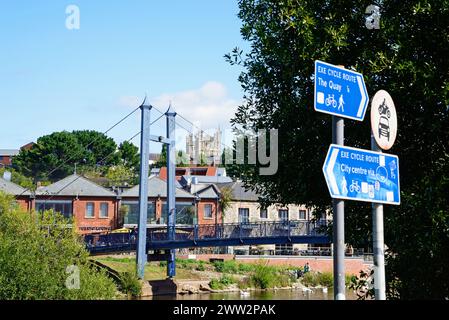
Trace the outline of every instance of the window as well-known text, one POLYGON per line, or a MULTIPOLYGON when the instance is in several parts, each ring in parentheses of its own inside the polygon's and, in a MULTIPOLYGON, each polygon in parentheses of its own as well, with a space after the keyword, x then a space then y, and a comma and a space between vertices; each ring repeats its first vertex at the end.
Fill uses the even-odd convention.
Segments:
POLYGON ((212 205, 210 204, 205 204, 204 207, 204 218, 208 219, 212 219, 212 205))
POLYGON ((66 218, 72 218, 73 214, 72 207, 72 201, 68 201, 50 200, 49 201, 43 200, 36 200, 36 205, 35 203, 36 211, 43 213, 41 212, 43 212, 47 210, 53 210, 61 214, 66 218))
MULTIPOLYGON (((176 212, 176 224, 186 224, 190 225, 193 224, 194 218, 196 214, 195 207, 191 202, 176 202, 175 206, 176 212)), ((159 224, 163 224, 167 223, 167 215, 168 207, 166 202, 162 202, 162 218, 159 224)))
POLYGON ((249 223, 249 208, 239 208, 239 223, 249 223))
POLYGON ((107 218, 108 216, 108 203, 104 202, 100 204, 100 218, 107 218))
POLYGON ((275 255, 291 255, 293 251, 293 244, 289 243, 291 244, 276 244, 275 247, 275 255))
POLYGON ((93 218, 95 217, 94 210, 94 204, 93 202, 90 202, 86 203, 86 210, 85 217, 88 218, 93 218))
POLYGON ((299 219, 301 220, 305 220, 306 218, 306 212, 307 214, 306 210, 299 210, 299 219))
POLYGON ((263 219, 267 219, 268 217, 268 213, 266 208, 261 208, 260 211, 260 218, 263 219))
MULTIPOLYGON (((124 224, 138 224, 139 216, 139 203, 136 201, 125 201, 122 203, 122 207, 126 207, 126 209, 123 209, 124 215, 124 224)), ((154 202, 148 202, 147 215, 147 223, 150 224, 155 224, 157 223, 156 218, 155 206, 154 202)))
POLYGON ((286 209, 280 209, 278 212, 278 216, 281 221, 288 221, 289 217, 288 216, 288 210, 286 209))
MULTIPOLYGON (((185 224, 189 225, 193 224, 193 220, 195 215, 195 206, 191 204, 193 203, 187 202, 176 202, 176 224, 185 224)), ((212 218, 212 212, 210 217, 212 218)))

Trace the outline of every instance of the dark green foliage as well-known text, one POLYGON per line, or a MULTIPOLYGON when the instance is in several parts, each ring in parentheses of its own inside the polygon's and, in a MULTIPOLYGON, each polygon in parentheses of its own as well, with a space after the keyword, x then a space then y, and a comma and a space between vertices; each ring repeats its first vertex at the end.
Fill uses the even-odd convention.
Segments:
POLYGON ((93 130, 84 130, 80 131, 73 131, 72 133, 82 149, 82 153, 81 157, 82 161, 85 165, 90 167, 95 166, 105 166, 116 165, 120 163, 120 153, 116 153, 117 145, 113 139, 108 137, 104 134, 93 130))
POLYGON ((161 153, 159 159, 154 165, 154 167, 160 168, 162 167, 166 167, 167 163, 167 145, 165 144, 162 145, 161 153))
POLYGON ((276 268, 269 266, 268 265, 266 261, 264 262, 260 262, 256 264, 254 272, 251 276, 251 282, 254 287, 264 289, 270 288, 274 286, 276 284, 277 276, 276 268))
POLYGON ((199 262, 196 268, 197 271, 205 271, 205 263, 203 261, 199 261, 199 262))
POLYGON ((21 150, 18 156, 14 157, 13 162, 13 166, 21 173, 29 177, 33 177, 35 181, 46 180, 55 181, 65 177, 73 173, 76 164, 81 172, 88 168, 95 169, 98 167, 105 167, 119 163, 119 153, 115 153, 117 146, 113 139, 108 137, 102 133, 89 130, 69 132, 65 131, 53 133, 39 138, 36 143, 30 150, 21 150))
POLYGON ((53 182, 63 178, 73 173, 76 165, 78 173, 96 177, 104 176, 117 168, 123 168, 120 175, 115 175, 110 184, 113 185, 117 184, 117 180, 123 180, 130 184, 137 184, 136 178, 139 169, 140 159, 137 147, 131 143, 126 141, 120 144, 118 148, 113 139, 108 137, 104 134, 93 130, 83 130, 70 132, 65 131, 53 133, 39 138, 36 143, 30 150, 21 150, 18 156, 13 158, 13 165, 17 172, 27 177, 31 177, 35 181, 49 181, 53 182))
MULTIPOLYGON (((321 170, 331 139, 331 116, 313 111, 313 86, 314 60, 319 59, 363 73, 370 97, 379 89, 386 89, 392 95, 398 114, 398 138, 390 153, 399 155, 400 162, 402 206, 385 206, 385 240, 387 247, 387 281, 389 298, 414 299, 443 299, 449 297, 449 267, 447 256, 449 249, 449 113, 449 2, 445 0, 326 1, 298 0, 239 0, 242 37, 250 43, 250 51, 245 53, 237 48, 225 57, 230 62, 243 68, 239 80, 245 93, 244 100, 233 120, 234 127, 246 129, 279 128, 279 170, 274 176, 259 176, 257 166, 241 166, 239 175, 267 201, 303 204, 317 208, 319 212, 330 208, 331 201, 321 170), (370 30, 365 27, 366 6, 377 3, 381 8, 380 30, 370 30)), ((346 201, 346 241, 354 245, 367 247, 371 246, 371 205, 346 201)), ((345 120, 345 144, 354 147, 370 149, 370 127, 368 110, 365 122, 345 120)))
POLYGON ((119 145, 118 149, 120 153, 120 157, 123 165, 128 168, 133 170, 135 173, 139 173, 140 159, 139 150, 137 146, 136 146, 130 142, 126 141, 124 141, 119 145))
POLYGON ((374 277, 373 279, 374 270, 371 270, 369 273, 362 271, 360 272, 359 276, 352 276, 349 283, 349 288, 355 291, 358 297, 358 299, 362 300, 374 297, 374 277))
POLYGON ((333 274, 330 272, 322 272, 324 273, 316 272, 308 272, 301 278, 301 282, 306 286, 310 286, 314 287, 318 286, 329 287, 333 287, 333 274))
POLYGON ((233 284, 237 283, 236 279, 233 277, 229 275, 224 274, 220 279, 213 279, 209 282, 209 286, 214 290, 221 290, 226 288, 233 284))
POLYGON ((140 297, 142 293, 142 285, 136 275, 136 272, 125 272, 121 274, 120 281, 120 290, 124 293, 133 298, 140 297))
POLYGON ((227 273, 234 274, 238 272, 238 265, 234 260, 231 260, 227 261, 223 261, 225 262, 219 261, 214 261, 213 264, 216 272, 227 273))

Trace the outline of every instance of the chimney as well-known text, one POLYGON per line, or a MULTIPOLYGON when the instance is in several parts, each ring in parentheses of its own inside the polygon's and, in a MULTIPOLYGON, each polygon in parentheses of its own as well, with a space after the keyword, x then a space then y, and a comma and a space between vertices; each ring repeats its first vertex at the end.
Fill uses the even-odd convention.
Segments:
POLYGON ((7 181, 11 181, 12 176, 11 172, 7 171, 4 171, 3 175, 3 179, 7 181))

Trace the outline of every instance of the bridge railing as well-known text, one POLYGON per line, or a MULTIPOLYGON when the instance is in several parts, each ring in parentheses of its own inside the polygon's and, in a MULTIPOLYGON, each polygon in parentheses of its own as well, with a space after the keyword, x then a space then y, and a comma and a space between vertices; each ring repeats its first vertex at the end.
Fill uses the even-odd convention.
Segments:
MULTIPOLYGON (((258 238, 281 237, 322 235, 319 231, 320 226, 311 221, 284 221, 280 222, 268 222, 246 223, 217 224, 203 225, 196 225, 189 227, 171 227, 174 237, 171 241, 194 241, 212 239, 228 239, 251 238, 258 238)), ((167 226, 159 229, 149 229, 148 234, 148 241, 153 242, 157 242, 170 241, 167 232, 167 226)))
MULTIPOLYGON (((287 237, 286 238, 301 236, 318 236, 323 235, 320 231, 321 224, 311 221, 297 221, 262 222, 250 223, 210 224, 171 227, 168 231, 167 226, 163 226, 155 228, 149 228, 147 234, 147 244, 166 242, 178 242, 212 240, 242 239, 287 237), (169 239, 169 234, 173 234, 173 238, 169 239)), ((117 250, 135 250, 137 242, 137 235, 134 231, 127 233, 112 233, 104 235, 85 235, 84 240, 89 251, 94 252, 110 251, 117 250)))

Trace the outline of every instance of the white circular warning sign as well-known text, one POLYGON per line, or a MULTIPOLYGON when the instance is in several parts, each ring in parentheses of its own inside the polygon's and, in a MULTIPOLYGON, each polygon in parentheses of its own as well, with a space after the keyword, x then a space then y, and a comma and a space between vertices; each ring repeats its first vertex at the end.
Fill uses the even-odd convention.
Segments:
POLYGON ((395 141, 397 133, 397 115, 394 103, 389 93, 384 90, 380 90, 374 96, 371 103, 371 126, 373 135, 379 147, 384 150, 389 150, 393 145, 395 141))

